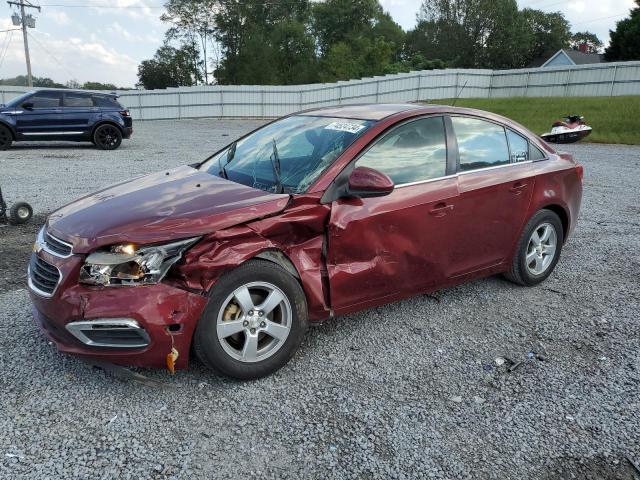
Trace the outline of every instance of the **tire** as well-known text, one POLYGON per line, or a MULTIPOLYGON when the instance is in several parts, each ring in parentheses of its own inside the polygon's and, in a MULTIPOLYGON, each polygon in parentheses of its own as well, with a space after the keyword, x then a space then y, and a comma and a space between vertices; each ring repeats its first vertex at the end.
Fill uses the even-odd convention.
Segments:
POLYGON ((298 281, 276 263, 259 260, 250 260, 236 269, 222 276, 212 290, 208 303, 196 328, 193 342, 195 354, 207 367, 220 374, 242 380, 256 379, 272 374, 286 364, 299 348, 308 325, 306 297, 298 281))
POLYGON ((11 206, 9 216, 10 223, 14 225, 18 225, 23 224, 27 222, 32 218, 33 214, 33 209, 28 203, 24 202, 17 202, 11 206))
POLYGON ((93 135, 93 142, 100 150, 115 150, 121 145, 123 137, 120 129, 114 125, 110 124, 103 124, 97 127, 93 135))
POLYGON ((517 284, 525 286, 534 286, 544 281, 553 271, 560 257, 563 244, 564 232, 562 223, 558 215, 549 210, 544 209, 537 212, 527 223, 519 240, 514 254, 510 270, 504 275, 507 279, 517 284), (537 246, 534 232, 541 243, 537 246), (552 244, 556 245, 553 249, 552 244))
POLYGON ((13 141, 13 136, 11 130, 4 125, 0 125, 0 150, 7 150, 11 145, 13 141))

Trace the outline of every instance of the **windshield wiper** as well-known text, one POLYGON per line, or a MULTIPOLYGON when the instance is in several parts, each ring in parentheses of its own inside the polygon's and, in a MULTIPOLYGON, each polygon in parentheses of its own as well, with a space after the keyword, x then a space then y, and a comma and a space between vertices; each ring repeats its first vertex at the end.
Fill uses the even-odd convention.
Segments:
POLYGON ((226 171, 226 166, 232 161, 235 156, 237 141, 234 141, 230 147, 227 153, 226 160, 223 166, 220 161, 221 156, 218 159, 219 173, 223 178, 228 179, 228 175, 226 171))
POLYGON ((277 145, 275 139, 273 139, 272 144, 273 152, 270 158, 274 173, 276 183, 275 185, 276 189, 275 193, 284 193, 284 189, 281 178, 281 169, 280 160, 278 152, 277 145))

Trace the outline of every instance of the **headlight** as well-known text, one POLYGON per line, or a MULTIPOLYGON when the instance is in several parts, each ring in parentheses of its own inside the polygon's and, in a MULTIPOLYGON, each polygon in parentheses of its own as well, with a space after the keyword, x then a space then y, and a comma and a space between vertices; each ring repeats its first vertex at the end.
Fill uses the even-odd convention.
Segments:
POLYGON ((80 282, 93 285, 112 286, 141 285, 158 283, 162 280, 170 268, 174 264, 181 258, 184 251, 198 241, 199 237, 166 244, 146 246, 139 246, 132 244, 113 245, 110 249, 94 252, 88 256, 80 272, 80 282))

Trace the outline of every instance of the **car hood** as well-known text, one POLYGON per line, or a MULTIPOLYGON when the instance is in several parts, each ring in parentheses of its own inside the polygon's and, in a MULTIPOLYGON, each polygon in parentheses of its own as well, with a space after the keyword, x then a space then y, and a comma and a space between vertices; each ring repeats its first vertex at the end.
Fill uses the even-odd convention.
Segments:
POLYGON ((99 247, 122 242, 131 242, 141 244, 153 243, 197 236, 281 212, 289 202, 289 195, 269 193, 243 185, 186 166, 171 170, 133 179, 88 195, 65 206, 50 215, 46 226, 48 233, 73 244, 74 253, 87 253, 99 247))

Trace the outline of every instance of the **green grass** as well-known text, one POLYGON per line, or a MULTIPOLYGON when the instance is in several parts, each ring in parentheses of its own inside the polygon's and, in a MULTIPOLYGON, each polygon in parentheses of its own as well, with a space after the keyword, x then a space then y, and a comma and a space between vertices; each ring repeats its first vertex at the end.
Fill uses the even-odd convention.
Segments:
MULTIPOLYGON (((586 123, 594 128, 592 134, 583 141, 597 143, 628 144, 640 144, 640 96, 625 96, 621 97, 578 97, 526 98, 522 97, 482 99, 460 99, 456 102, 456 106, 473 108, 493 112, 510 118, 522 124, 538 135, 550 131, 552 123, 566 115, 575 114, 584 115, 586 123)), ((444 104, 449 105, 453 103, 452 99, 445 100, 435 100, 428 103, 444 104)))

